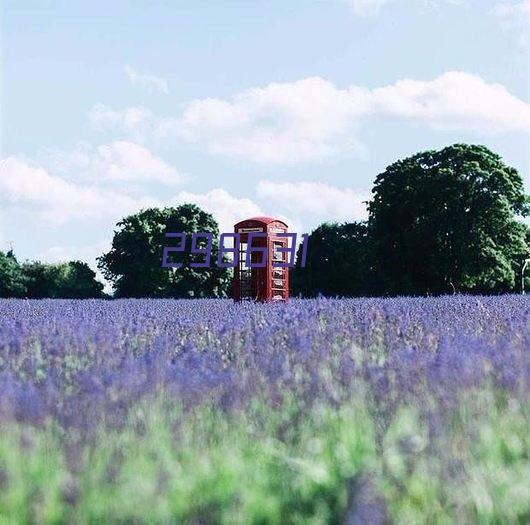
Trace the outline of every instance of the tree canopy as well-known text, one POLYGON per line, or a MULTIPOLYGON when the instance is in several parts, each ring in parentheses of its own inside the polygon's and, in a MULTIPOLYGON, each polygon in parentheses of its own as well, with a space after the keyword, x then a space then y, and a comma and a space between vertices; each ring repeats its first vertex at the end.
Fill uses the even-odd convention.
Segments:
POLYGON ((10 251, 6 253, 0 252, 0 297, 25 298, 66 298, 70 299, 99 298, 103 297, 103 284, 97 281, 95 273, 85 262, 73 261, 55 264, 50 264, 38 262, 27 262, 19 264, 13 252, 10 251))
POLYGON ((225 297, 230 282, 228 269, 217 268, 216 262, 218 251, 218 226, 213 216, 205 212, 195 205, 184 204, 177 207, 168 207, 163 209, 151 208, 125 218, 117 224, 110 251, 99 258, 99 266, 106 278, 114 284, 116 297, 225 297), (182 267, 175 270, 161 267, 163 246, 173 245, 172 240, 165 237, 165 233, 182 233, 188 234, 206 232, 213 234, 212 263, 208 268, 190 268, 190 262, 203 262, 204 256, 190 253, 191 240, 188 236, 186 249, 178 260, 182 267))
POLYGON ((22 268, 26 279, 26 297, 35 299, 48 298, 82 299, 103 297, 103 285, 96 278, 96 274, 86 263, 79 261, 73 261, 55 264, 48 264, 36 261, 25 263, 22 268))
POLYGON ((370 294, 369 273, 369 254, 368 229, 365 223, 324 223, 313 230, 309 237, 306 264, 305 268, 301 267, 300 246, 298 254, 297 262, 292 274, 292 284, 293 294, 308 297, 313 297, 318 295, 333 296, 358 296, 370 294))
POLYGON ((453 291, 472 292, 500 292, 514 289, 522 257, 526 249, 525 242, 526 227, 516 217, 527 215, 529 208, 521 177, 515 169, 504 164, 501 157, 482 146, 457 144, 438 151, 427 151, 394 163, 376 178, 373 190, 373 199, 369 205, 369 231, 374 247, 374 255, 382 292, 393 294, 449 293, 453 291))
POLYGON ((18 262, 12 251, 11 250, 6 253, 0 251, 0 297, 24 297, 26 293, 26 277, 21 266, 18 262))

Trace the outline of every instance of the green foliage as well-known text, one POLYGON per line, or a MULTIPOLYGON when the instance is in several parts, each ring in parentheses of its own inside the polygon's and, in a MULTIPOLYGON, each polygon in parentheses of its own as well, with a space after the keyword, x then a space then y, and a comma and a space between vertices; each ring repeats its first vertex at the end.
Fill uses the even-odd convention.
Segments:
POLYGON ((298 251, 297 262, 292 274, 293 294, 305 297, 314 297, 320 294, 327 296, 361 296, 370 294, 369 272, 369 248, 368 229, 365 223, 324 223, 313 230, 308 239, 308 245, 306 267, 301 267, 301 245, 298 251))
POLYGON ((193 204, 184 204, 176 208, 148 209, 127 217, 118 223, 114 236, 111 250, 99 258, 99 266, 106 278, 114 284, 117 297, 225 297, 229 282, 229 273, 227 269, 219 269, 215 263, 218 251, 218 226, 213 217, 193 204), (161 267, 163 247, 173 245, 170 239, 165 238, 165 232, 186 233, 208 232, 213 234, 212 263, 209 268, 190 268, 190 262, 204 262, 204 256, 190 253, 190 236, 187 240, 187 251, 180 257, 175 257, 172 261, 182 263, 183 267, 175 271, 161 267))
POLYGON ((390 514, 398 524, 421 523, 451 524, 456 523, 527 523, 530 516, 530 489, 527 482, 530 471, 530 441, 527 430, 528 406, 522 406, 512 399, 513 406, 509 409, 490 392, 481 392, 457 407, 452 420, 445 421, 436 434, 429 433, 429 428, 413 407, 403 407, 398 410, 383 440, 380 467, 381 476, 379 486, 389 504, 390 514))
POLYGON ((12 251, 5 254, 0 251, 0 297, 54 298, 74 299, 93 298, 103 298, 103 285, 96 280, 96 275, 85 262, 73 261, 57 264, 47 264, 39 262, 27 262, 20 266, 12 251))
POLYGON ((53 265, 36 261, 23 264, 23 269, 28 281, 27 294, 28 298, 57 298, 58 284, 64 274, 64 270, 58 265, 53 265))
POLYGON ((376 178, 372 201, 369 206, 369 227, 375 250, 374 255, 381 287, 380 292, 397 294, 449 293, 453 291, 482 292, 497 292, 513 290, 520 272, 521 259, 525 251, 525 226, 517 221, 515 217, 527 215, 529 208, 521 177, 515 169, 505 165, 500 157, 483 146, 457 144, 438 151, 428 151, 394 163, 376 178))
POLYGON ((370 422, 361 406, 337 409, 315 406, 286 437, 281 435, 287 421, 264 404, 255 404, 253 418, 240 413, 226 415, 213 408, 202 407, 177 424, 182 417, 181 410, 158 403, 153 406, 140 406, 125 429, 100 432, 92 443, 78 444, 73 436, 62 437, 52 427, 41 431, 14 426, 0 437, 0 469, 4 480, 0 498, 0 516, 21 523, 31 523, 35 512, 40 512, 41 523, 157 523, 337 523, 346 511, 349 480, 366 468, 371 468, 375 452, 370 422), (76 458, 63 453, 63 449, 76 451, 76 458))
POLYGON ((103 286, 100 282, 96 280, 96 274, 86 263, 79 261, 71 261, 62 265, 65 269, 65 278, 60 282, 59 293, 61 298, 70 298, 74 299, 91 298, 98 298, 103 297, 103 286))
POLYGON ((0 252, 0 297, 24 297, 26 293, 26 279, 23 271, 12 251, 6 253, 0 252))
POLYGON ((13 426, 9 428, 2 428, 0 443, 0 524, 32 524, 65 523, 65 506, 62 491, 63 485, 68 479, 65 473, 62 454, 58 446, 57 435, 52 431, 43 432, 33 428, 13 426))
POLYGON ((484 392, 461 403, 436 434, 430 431, 428 422, 411 405, 400 408, 377 440, 377 417, 369 415, 361 398, 339 409, 317 404, 303 411, 289 400, 279 408, 255 401, 252 411, 226 414, 205 405, 185 414, 181 408, 161 401, 138 407, 123 429, 101 429, 91 441, 81 443, 76 435, 64 435, 52 426, 37 429, 14 423, 7 425, 0 436, 0 518, 6 523, 152 523, 240 523, 261 524, 342 523, 356 497, 360 499, 369 482, 393 524, 498 523, 526 523, 530 515, 528 486, 530 443, 527 430, 528 407, 512 402, 508 410, 497 397, 484 392))
POLYGON ((47 264, 39 262, 32 262, 23 264, 23 270, 27 283, 26 297, 31 298, 57 298, 72 299, 99 298, 103 297, 103 285, 97 281, 95 273, 86 263, 78 261, 72 261, 67 263, 47 264))

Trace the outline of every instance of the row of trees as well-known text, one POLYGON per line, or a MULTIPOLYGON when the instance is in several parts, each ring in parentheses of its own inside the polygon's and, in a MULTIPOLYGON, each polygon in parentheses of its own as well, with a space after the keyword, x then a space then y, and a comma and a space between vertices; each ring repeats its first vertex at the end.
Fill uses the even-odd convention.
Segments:
MULTIPOLYGON (((376 177, 367 221, 341 224, 322 224, 311 233, 305 269, 298 262, 292 273, 293 294, 305 296, 325 295, 330 296, 413 295, 455 293, 498 293, 515 291, 524 260, 528 257, 530 235, 527 226, 519 220, 530 212, 529 201, 525 194, 522 179, 516 170, 504 164, 500 156, 481 146, 457 144, 438 151, 427 151, 394 163, 376 177)), ((208 268, 190 268, 190 262, 202 260, 203 256, 191 254, 189 248, 181 255, 182 268, 176 271, 161 268, 161 257, 166 232, 212 232, 214 240, 212 259, 217 257, 218 225, 213 217, 193 204, 186 204, 175 208, 145 210, 119 221, 110 251, 99 258, 98 264, 105 277, 113 284, 116 297, 222 297, 229 294, 232 273, 213 264, 208 268)), ((102 295, 102 287, 86 264, 78 262, 50 265, 35 263, 18 264, 12 253, 0 254, 0 296, 55 297, 97 297, 102 295)))
POLYGON ((28 262, 20 264, 11 250, 6 253, 0 251, 0 297, 52 298, 67 298, 78 299, 103 297, 103 286, 96 278, 95 272, 84 262, 74 261, 57 264, 47 264, 39 262, 28 262))
MULTIPOLYGON (((482 146, 458 144, 436 151, 427 151, 394 163, 376 178, 369 207, 369 221, 340 224, 322 224, 310 234, 306 267, 302 269, 299 261, 292 274, 293 294, 305 296, 327 295, 332 296, 408 295, 456 293, 502 293, 516 290, 524 259, 528 256, 528 228, 520 221, 530 210, 522 179, 516 170, 506 165, 499 156, 482 146)), ((114 285, 118 296, 187 297, 224 296, 229 292, 230 274, 214 265, 208 269, 191 269, 188 264, 195 259, 188 251, 183 257, 183 268, 173 272, 160 268, 160 257, 166 231, 186 232, 211 231, 217 240, 218 229, 213 217, 192 204, 176 208, 146 210, 119 223, 111 251, 99 259, 100 269, 114 285)), ((212 255, 218 255, 215 244, 212 255)))

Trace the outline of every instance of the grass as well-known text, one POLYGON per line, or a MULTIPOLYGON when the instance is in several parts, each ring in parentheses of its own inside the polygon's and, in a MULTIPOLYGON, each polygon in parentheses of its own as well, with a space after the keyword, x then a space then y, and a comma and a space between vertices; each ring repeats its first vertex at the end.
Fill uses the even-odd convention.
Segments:
POLYGON ((0 439, 0 523, 258 523, 341 523, 348 513, 364 512, 366 516, 387 515, 394 523, 527 523, 530 518, 529 508, 530 450, 527 408, 515 404, 501 407, 492 399, 487 412, 476 399, 460 406, 449 425, 434 436, 428 424, 413 407, 401 407, 377 445, 375 421, 363 404, 358 402, 335 409, 317 404, 293 424, 296 405, 284 406, 282 411, 257 403, 251 413, 225 413, 203 406, 181 418, 181 411, 157 401, 137 407, 124 428, 100 430, 88 444, 76 441, 76 435, 65 435, 52 425, 39 429, 13 423, 3 430, 0 439), (363 491, 369 488, 379 496, 362 504, 363 491))

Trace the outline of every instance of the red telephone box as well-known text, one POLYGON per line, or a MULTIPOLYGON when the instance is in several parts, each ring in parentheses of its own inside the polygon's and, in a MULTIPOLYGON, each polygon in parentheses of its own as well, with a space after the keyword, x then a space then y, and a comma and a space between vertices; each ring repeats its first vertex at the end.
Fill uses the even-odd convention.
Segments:
POLYGON ((274 266, 274 263, 286 264, 288 253, 280 251, 277 248, 288 248, 288 237, 280 237, 279 234, 287 233, 288 227, 284 222, 270 217, 254 217, 237 223, 234 227, 234 232, 240 236, 239 255, 234 271, 233 286, 233 298, 237 301, 245 300, 268 301, 286 301, 289 296, 289 268, 274 266), (262 248, 251 253, 250 261, 253 267, 247 265, 247 258, 249 237, 250 233, 267 235, 254 236, 252 240, 252 248, 262 248), (265 264, 262 268, 253 266, 263 260, 265 250, 267 255, 265 264))

